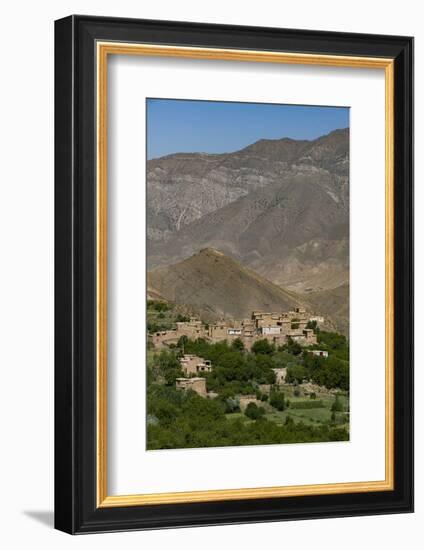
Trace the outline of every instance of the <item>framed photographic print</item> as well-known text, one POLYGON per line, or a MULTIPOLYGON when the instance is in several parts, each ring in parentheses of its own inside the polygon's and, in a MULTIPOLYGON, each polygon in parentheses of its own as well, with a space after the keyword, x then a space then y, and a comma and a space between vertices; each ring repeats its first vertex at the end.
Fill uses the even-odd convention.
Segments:
POLYGON ((405 512, 413 510, 413 224, 412 213, 413 169, 413 38, 403 37, 76 16, 70 16, 55 23, 55 275, 56 281, 55 372, 55 526, 62 531, 78 533, 405 512))

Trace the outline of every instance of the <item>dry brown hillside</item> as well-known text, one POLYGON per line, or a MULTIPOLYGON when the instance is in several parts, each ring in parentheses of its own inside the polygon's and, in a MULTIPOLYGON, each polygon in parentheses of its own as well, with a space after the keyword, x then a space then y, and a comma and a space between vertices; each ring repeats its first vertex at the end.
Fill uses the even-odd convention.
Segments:
POLYGON ((238 319, 250 317, 252 310, 288 310, 296 306, 304 305, 303 301, 295 293, 287 291, 274 284, 215 249, 207 248, 192 256, 171 266, 156 269, 148 273, 148 284, 149 292, 160 296, 170 301, 195 307, 205 320, 213 320, 224 316, 238 319))
POLYGON ((349 284, 344 284, 332 289, 326 290, 319 292, 314 292, 308 293, 305 297, 313 310, 320 313, 320 314, 329 319, 331 325, 339 332, 348 336, 349 326, 349 284))

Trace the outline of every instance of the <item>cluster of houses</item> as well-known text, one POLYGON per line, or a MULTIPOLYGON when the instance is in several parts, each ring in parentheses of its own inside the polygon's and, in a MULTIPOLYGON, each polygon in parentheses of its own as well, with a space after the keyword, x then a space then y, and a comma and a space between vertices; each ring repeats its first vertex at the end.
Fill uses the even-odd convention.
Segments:
MULTIPOLYGON (((207 392, 206 383, 206 378, 198 375, 213 371, 211 361, 203 359, 204 358, 191 354, 184 354, 180 359, 181 368, 184 373, 184 377, 176 378, 176 389, 183 390, 192 390, 203 397, 217 397, 213 392, 207 392)), ((275 383, 278 385, 284 384, 286 379, 287 368, 273 368, 275 375, 275 383)), ((249 402, 256 401, 256 396, 240 396, 240 406, 243 411, 249 402)), ((328 356, 328 351, 322 350, 310 350, 310 353, 317 356, 327 358, 328 356)), ((269 393, 271 388, 270 384, 263 384, 259 389, 265 393, 269 393)))
MULTIPOLYGON (((198 318, 192 317, 189 321, 176 323, 176 329, 155 332, 148 335, 149 340, 157 349, 177 344, 178 340, 183 336, 193 339, 202 338, 212 343, 225 340, 230 341, 240 339, 248 351, 255 341, 265 339, 278 345, 283 345, 290 339, 302 345, 309 345, 316 344, 317 340, 313 329, 308 328, 308 321, 317 321, 317 317, 310 317, 303 308, 298 307, 286 312, 252 312, 251 319, 235 320, 223 320, 217 323, 206 325, 198 318)), ((323 322, 323 318, 319 317, 319 323, 323 322)))
MULTIPOLYGON (((310 317, 304 309, 299 307, 287 312, 265 312, 253 311, 250 319, 236 320, 224 320, 215 324, 205 325, 199 318, 192 317, 189 321, 177 322, 175 329, 155 332, 148 335, 149 341, 157 348, 165 348, 178 343, 179 339, 183 336, 194 340, 202 338, 211 343, 215 343, 226 340, 230 342, 239 339, 243 342, 245 349, 250 350, 254 342, 265 339, 277 345, 283 345, 290 339, 304 346, 314 345, 318 342, 314 330, 308 327, 308 321, 324 322, 324 318, 310 317)), ((195 355, 185 354, 180 359, 181 368, 185 376, 176 380, 176 388, 182 390, 192 390, 204 397, 214 397, 206 388, 206 379, 201 375, 213 371, 211 362, 195 355)), ((275 368, 276 384, 284 384, 286 377, 287 368, 275 368)), ((322 357, 327 357, 329 352, 321 350, 310 350, 313 354, 322 357)), ((254 396, 244 396, 241 405, 246 406, 254 396)))
MULTIPOLYGON (((203 397, 213 397, 216 395, 211 395, 211 392, 208 393, 206 389, 206 378, 199 376, 200 374, 213 371, 211 361, 203 359, 202 357, 190 354, 185 354, 180 359, 181 368, 184 374, 184 377, 176 379, 176 389, 187 390, 191 389, 203 397)), ((274 368, 273 370, 275 374, 276 378, 275 382, 277 385, 284 384, 287 372, 287 368, 274 368)), ((264 384, 260 389, 265 392, 269 392, 271 387, 269 384, 264 384)), ((323 354, 328 352, 319 352, 323 354)), ((248 399, 249 395, 245 397, 248 399)))

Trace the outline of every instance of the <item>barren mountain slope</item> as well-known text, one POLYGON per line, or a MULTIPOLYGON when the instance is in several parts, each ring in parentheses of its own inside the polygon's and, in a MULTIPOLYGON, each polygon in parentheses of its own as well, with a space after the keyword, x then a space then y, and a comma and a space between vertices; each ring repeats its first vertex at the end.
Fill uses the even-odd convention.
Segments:
POLYGON ((170 301, 194 307, 206 320, 214 320, 221 317, 241 318, 250 317, 252 310, 276 311, 287 310, 304 304, 295 293, 288 292, 268 281, 251 270, 242 266, 235 261, 216 250, 208 248, 174 265, 156 269, 148 273, 148 282, 149 292, 153 292, 170 301))
POLYGON ((347 281, 348 263, 348 130, 339 130, 314 141, 276 140, 261 140, 237 152, 223 155, 179 154, 148 161, 148 261, 149 269, 174 263, 208 247, 217 248, 276 283, 300 291, 334 288, 347 281))
POLYGON ((329 320, 328 324, 333 326, 338 331, 348 336, 349 326, 349 284, 344 284, 335 288, 319 292, 313 292, 306 295, 305 297, 313 310, 319 313, 329 320))

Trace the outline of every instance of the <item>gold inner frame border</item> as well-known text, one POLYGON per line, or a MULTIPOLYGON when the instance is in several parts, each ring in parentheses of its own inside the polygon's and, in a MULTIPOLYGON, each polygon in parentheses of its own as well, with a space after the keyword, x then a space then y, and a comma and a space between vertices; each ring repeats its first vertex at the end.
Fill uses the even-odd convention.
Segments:
POLYGON ((394 490, 394 134, 394 60, 390 58, 381 58, 226 49, 97 41, 96 46, 97 78, 96 98, 97 102, 97 118, 96 122, 97 138, 96 160, 97 218, 96 228, 97 236, 96 272, 97 276, 96 316, 97 324, 96 347, 96 376, 97 384, 96 435, 97 507, 138 506, 156 504, 167 504, 300 496, 385 491, 394 490), (256 62, 359 68, 381 69, 385 71, 385 297, 385 480, 340 483, 208 490, 199 491, 119 495, 109 496, 107 488, 107 267, 107 65, 109 55, 128 55, 256 62))

